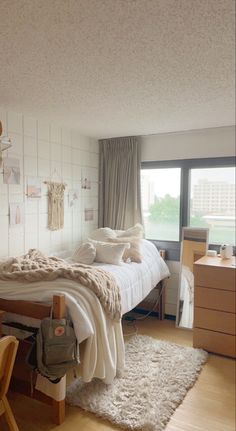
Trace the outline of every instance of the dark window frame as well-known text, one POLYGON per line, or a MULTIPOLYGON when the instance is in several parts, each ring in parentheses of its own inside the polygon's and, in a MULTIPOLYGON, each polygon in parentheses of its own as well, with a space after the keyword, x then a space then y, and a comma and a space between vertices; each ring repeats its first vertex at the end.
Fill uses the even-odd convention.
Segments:
MULTIPOLYGON (((180 197, 180 212, 179 235, 179 241, 166 241, 155 239, 147 238, 155 244, 158 249, 165 249, 167 254, 167 259, 178 261, 180 260, 180 248, 182 227, 188 226, 189 221, 190 187, 190 175, 191 169, 212 168, 235 167, 236 156, 231 157, 202 158, 190 159, 179 159, 175 160, 153 161, 141 162, 141 169, 154 169, 177 168, 181 168, 180 197)), ((219 251, 219 244, 209 244, 209 248, 219 251)), ((235 253, 235 246, 234 248, 234 255, 235 253)))

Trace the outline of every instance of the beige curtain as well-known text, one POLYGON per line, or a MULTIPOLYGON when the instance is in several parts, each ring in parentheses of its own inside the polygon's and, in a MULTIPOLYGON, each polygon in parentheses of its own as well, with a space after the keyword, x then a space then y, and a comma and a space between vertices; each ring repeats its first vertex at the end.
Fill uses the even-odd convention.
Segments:
POLYGON ((138 222, 142 222, 141 209, 140 171, 141 166, 140 143, 137 137, 124 137, 122 138, 116 138, 101 140, 99 142, 100 168, 99 175, 99 227, 109 227, 113 229, 126 229, 138 222))

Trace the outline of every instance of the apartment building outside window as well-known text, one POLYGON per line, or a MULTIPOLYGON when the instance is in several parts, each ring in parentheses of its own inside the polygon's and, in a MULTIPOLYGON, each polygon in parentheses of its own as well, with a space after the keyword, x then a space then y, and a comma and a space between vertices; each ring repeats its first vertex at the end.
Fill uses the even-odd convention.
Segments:
POLYGON ((235 246, 235 157, 226 158, 182 160, 158 162, 143 162, 141 173, 141 190, 143 215, 146 238, 167 243, 175 243, 180 241, 182 226, 188 226, 209 228, 209 243, 218 245, 224 242, 235 246))

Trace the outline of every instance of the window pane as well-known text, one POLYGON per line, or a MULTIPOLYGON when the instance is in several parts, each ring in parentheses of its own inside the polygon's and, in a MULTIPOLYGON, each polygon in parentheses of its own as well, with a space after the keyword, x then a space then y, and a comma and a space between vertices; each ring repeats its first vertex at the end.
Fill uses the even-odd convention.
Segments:
POLYGON ((191 190, 190 213, 190 226, 203 227, 207 227, 210 229, 209 234, 209 242, 218 244, 227 243, 234 245, 235 241, 235 167, 227 167, 225 168, 191 169, 191 190))
POLYGON ((141 184, 142 206, 146 238, 162 240, 179 241, 179 230, 180 208, 180 184, 181 168, 169 168, 167 169, 143 169, 141 172, 141 184))

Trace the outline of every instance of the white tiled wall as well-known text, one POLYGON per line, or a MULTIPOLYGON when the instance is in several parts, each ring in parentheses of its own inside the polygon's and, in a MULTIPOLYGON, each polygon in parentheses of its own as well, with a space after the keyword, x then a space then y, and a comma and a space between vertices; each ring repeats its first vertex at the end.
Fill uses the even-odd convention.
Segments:
POLYGON ((97 227, 98 205, 98 144, 96 140, 79 135, 76 131, 69 130, 14 112, 8 112, 0 107, 0 119, 3 125, 3 134, 7 134, 12 140, 13 144, 11 148, 3 153, 3 157, 12 157, 20 160, 21 172, 21 185, 7 185, 3 183, 3 171, 0 167, 0 257, 22 254, 30 248, 38 248, 44 252, 49 253, 72 248, 88 236, 91 230, 97 227), (67 184, 65 192, 65 222, 63 230, 53 232, 47 229, 47 215, 48 211, 47 198, 47 186, 42 182, 51 179, 57 181, 61 178, 67 184), (19 227, 9 227, 9 203, 24 202, 25 220, 24 225, 19 227), (27 176, 39 176, 42 184, 42 198, 33 200, 26 197, 26 190, 27 176), (78 190, 79 198, 74 207, 68 207, 68 192, 73 189, 78 190), (81 188, 81 175, 91 178, 91 190, 85 190, 81 188), (84 220, 84 208, 94 208, 94 221, 88 221, 84 220))

